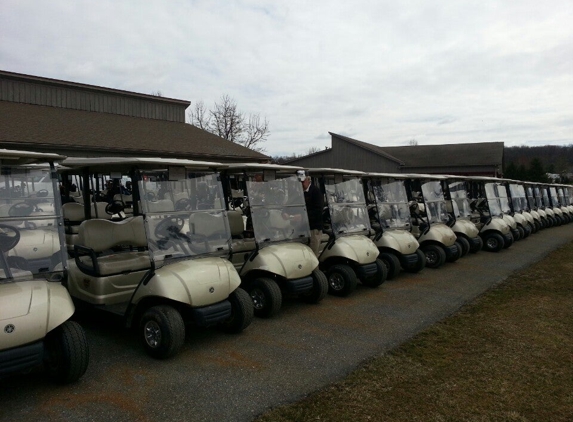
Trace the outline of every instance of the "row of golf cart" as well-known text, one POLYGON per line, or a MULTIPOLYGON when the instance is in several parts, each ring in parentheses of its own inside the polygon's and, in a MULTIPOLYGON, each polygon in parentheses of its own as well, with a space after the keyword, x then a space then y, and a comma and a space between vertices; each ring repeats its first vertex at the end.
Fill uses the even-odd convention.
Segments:
POLYGON ((284 297, 293 297, 314 305, 327 295, 349 296, 359 283, 374 289, 403 271, 419 272, 426 266, 435 268, 481 249, 498 251, 542 228, 572 221, 571 188, 484 178, 368 173, 337 169, 313 169, 267 164, 225 164, 175 159, 127 158, 67 158, 56 155, 0 150, 0 192, 0 377, 44 365, 53 378, 64 383, 76 380, 86 371, 89 355, 85 333, 77 322, 69 320, 76 309, 90 314, 109 313, 128 328, 134 329, 148 354, 160 360, 178 354, 185 341, 185 324, 217 328, 230 333, 239 333, 249 326, 254 316, 271 317, 280 311, 284 297), (307 245, 311 234, 302 181, 309 178, 324 200, 322 236, 317 254, 307 245))

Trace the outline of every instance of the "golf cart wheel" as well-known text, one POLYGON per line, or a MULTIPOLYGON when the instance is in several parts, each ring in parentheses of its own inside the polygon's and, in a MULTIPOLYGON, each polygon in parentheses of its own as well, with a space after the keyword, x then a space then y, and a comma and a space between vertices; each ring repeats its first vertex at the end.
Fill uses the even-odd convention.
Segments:
POLYGON ((387 271, 387 275, 386 280, 392 280, 400 274, 400 262, 398 258, 393 253, 381 252, 378 258, 385 266, 387 271))
POLYGON ((140 323, 140 330, 144 347, 149 355, 158 359, 165 359, 173 356, 178 353, 183 345, 185 338, 185 327, 182 316, 177 310, 170 306, 166 305, 158 305, 147 309, 141 318, 140 323))
POLYGON ((89 362, 89 351, 87 339, 83 328, 77 323, 73 321, 66 321, 47 335, 45 340, 46 352, 45 366, 49 375, 54 381, 62 383, 68 383, 76 381, 85 373, 89 362))
POLYGON ((476 239, 478 240, 478 243, 474 245, 473 242, 469 252, 473 253, 476 253, 483 249, 483 245, 484 245, 482 238, 478 236, 476 239))
POLYGON ((484 246, 484 250, 491 252, 497 252, 504 248, 505 243, 504 239, 500 234, 496 233, 489 233, 484 236, 483 240, 484 246))
POLYGON ((469 241, 464 237, 463 236, 459 236, 458 238, 457 236, 457 241, 461 247, 462 254, 461 255, 462 257, 467 255, 470 251, 471 248, 470 245, 469 241))
POLYGON ((526 233, 523 227, 521 226, 517 226, 517 230, 519 231, 519 239, 521 240, 525 239, 526 235, 526 233))
POLYGON ((463 252, 462 247, 458 240, 456 240, 455 243, 457 250, 456 254, 453 255, 448 258, 447 257, 447 262, 448 262, 452 263, 457 261, 458 259, 462 257, 463 252))
POLYGON ((540 230, 542 229, 542 225, 538 220, 534 220, 534 224, 533 225, 534 229, 534 233, 536 233, 540 230))
POLYGON ((251 324, 254 316, 254 312, 253 303, 248 293, 244 289, 238 288, 230 294, 229 298, 232 308, 232 313, 230 318, 226 321, 222 323, 222 327, 225 332, 235 334, 241 332, 251 324))
POLYGON ((426 245, 421 248, 425 255, 426 261, 426 267, 433 268, 438 268, 443 265, 446 261, 446 254, 443 248, 437 245, 431 244, 430 245, 426 245))
POLYGON ((375 288, 379 286, 386 280, 388 275, 388 271, 386 265, 379 259, 376 260, 377 271, 375 276, 364 280, 362 280, 362 284, 368 287, 375 288))
POLYGON ((350 266, 343 264, 338 264, 333 266, 327 271, 328 285, 328 292, 333 295, 344 297, 349 295, 356 289, 357 283, 357 277, 355 271, 350 266))
POLYGON ((405 268, 405 271, 411 273, 417 273, 421 271, 426 265, 426 257, 423 251, 419 249, 417 249, 415 253, 418 257, 418 259, 416 263, 405 268))
POLYGON ((302 300, 308 303, 314 304, 318 303, 325 298, 328 292, 328 280, 326 276, 320 269, 316 268, 312 273, 313 283, 313 288, 309 293, 301 295, 302 300))
POLYGON ((252 301, 254 309, 254 315, 263 318, 268 318, 277 314, 282 306, 282 294, 280 289, 276 282, 269 278, 258 278, 247 285, 247 291, 252 301))

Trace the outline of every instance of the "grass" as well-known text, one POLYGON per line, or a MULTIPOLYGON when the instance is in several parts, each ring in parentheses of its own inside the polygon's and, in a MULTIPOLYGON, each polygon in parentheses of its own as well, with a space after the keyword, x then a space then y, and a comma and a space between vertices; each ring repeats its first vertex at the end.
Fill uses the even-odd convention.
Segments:
POLYGON ((452 316, 428 329, 397 349, 365 363, 347 378, 296 403, 277 408, 259 417, 257 421, 514 421, 573 421, 573 243, 551 254, 542 261, 510 277, 503 284, 487 293, 452 316))

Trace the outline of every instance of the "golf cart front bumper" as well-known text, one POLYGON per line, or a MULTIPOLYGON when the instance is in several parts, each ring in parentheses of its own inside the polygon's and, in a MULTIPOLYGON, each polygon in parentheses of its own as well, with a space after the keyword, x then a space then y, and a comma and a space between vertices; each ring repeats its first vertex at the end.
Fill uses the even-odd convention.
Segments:
POLYGON ((472 248, 477 247, 481 245, 481 238, 478 236, 474 238, 469 238, 470 247, 472 248))
POLYGON ((193 321, 197 326, 204 327, 214 325, 229 319, 232 313, 232 307, 229 300, 225 300, 214 304, 202 307, 192 309, 192 317, 193 321))
POLYGON ((2 351, 0 351, 0 376, 6 375, 12 373, 21 372, 32 368, 42 364, 44 355, 44 345, 43 340, 30 344, 2 351))
POLYGON ((357 275, 360 280, 367 280, 376 277, 378 274, 378 267, 375 260, 375 262, 367 264, 359 265, 355 265, 354 269, 357 275))
POLYGON ((405 268, 409 268, 413 267, 418 263, 419 259, 419 258, 418 254, 414 253, 413 254, 409 254, 403 255, 400 257, 400 262, 402 267, 405 268))
POLYGON ((458 248, 456 244, 449 246, 444 246, 444 249, 446 253, 446 258, 449 259, 457 255, 458 253, 458 248))
POLYGON ((311 275, 296 279, 286 280, 285 287, 286 291, 290 294, 300 294, 310 292, 313 288, 313 279, 311 275))

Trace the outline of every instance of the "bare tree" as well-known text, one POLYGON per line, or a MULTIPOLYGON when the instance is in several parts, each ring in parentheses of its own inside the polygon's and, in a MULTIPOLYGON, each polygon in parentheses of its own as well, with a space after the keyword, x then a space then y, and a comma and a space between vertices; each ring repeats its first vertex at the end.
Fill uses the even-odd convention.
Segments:
POLYGON ((194 108, 189 114, 189 119, 192 124, 202 129, 206 130, 232 142, 234 142, 256 151, 263 152, 265 148, 260 145, 266 141, 270 133, 267 119, 262 120, 258 114, 252 114, 246 117, 238 110, 236 102, 227 95, 223 95, 219 103, 215 103, 213 109, 208 111, 205 107, 202 101, 197 102, 194 108))
POLYGON ((411 139, 409 142, 409 146, 416 146, 418 145, 418 141, 415 139, 411 139))

